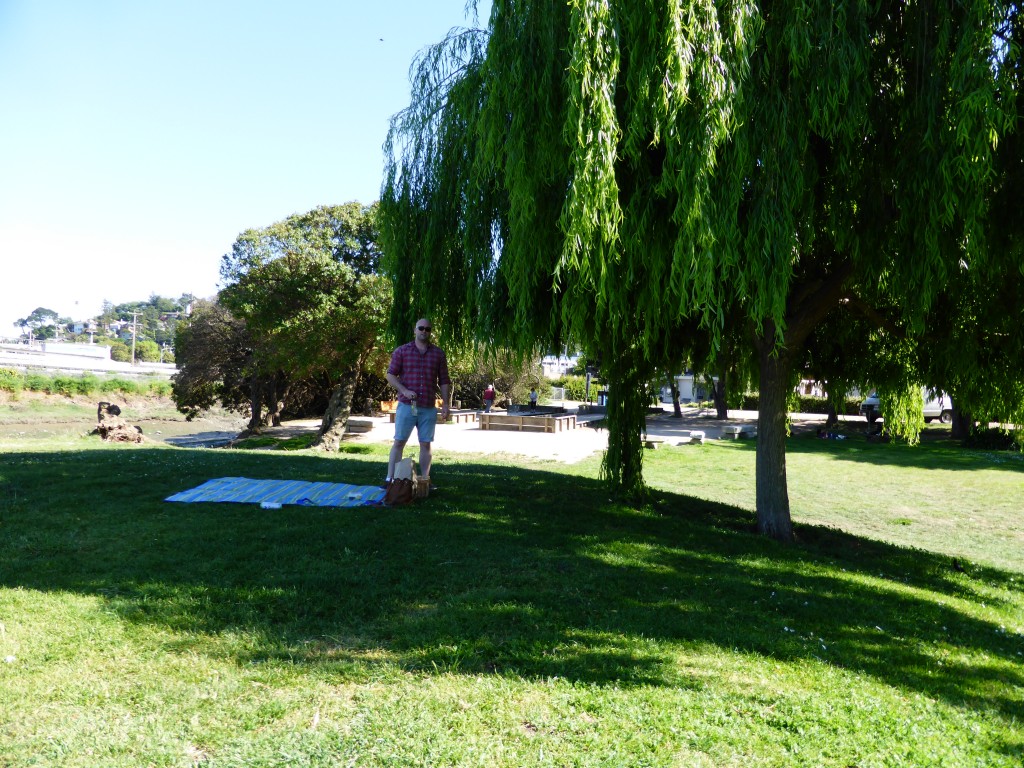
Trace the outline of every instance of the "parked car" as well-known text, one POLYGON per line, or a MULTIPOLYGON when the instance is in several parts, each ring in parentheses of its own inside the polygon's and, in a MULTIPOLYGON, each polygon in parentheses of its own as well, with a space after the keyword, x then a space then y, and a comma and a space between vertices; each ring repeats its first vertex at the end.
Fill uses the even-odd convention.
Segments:
MULTIPOLYGON (((937 418, 944 425, 952 422, 952 399, 943 393, 938 393, 933 397, 927 388, 922 388, 922 395, 924 402, 923 414, 925 423, 930 423, 937 418)), ((872 391, 870 395, 863 400, 860 406, 860 415, 864 416, 870 424, 881 418, 879 399, 877 391, 872 391)))

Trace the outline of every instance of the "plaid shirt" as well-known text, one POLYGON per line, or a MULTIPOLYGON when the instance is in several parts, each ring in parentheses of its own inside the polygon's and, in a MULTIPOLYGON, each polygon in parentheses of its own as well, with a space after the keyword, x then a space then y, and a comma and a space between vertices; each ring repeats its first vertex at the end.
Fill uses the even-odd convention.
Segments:
MULTIPOLYGON (((426 407, 433 407, 435 402, 437 386, 450 386, 449 371, 445 354, 438 346, 430 344, 425 352, 420 353, 414 341, 403 345, 394 350, 387 372, 398 377, 404 387, 414 390, 417 394, 417 402, 426 407)), ((410 403, 409 399, 400 394, 399 402, 410 403)))

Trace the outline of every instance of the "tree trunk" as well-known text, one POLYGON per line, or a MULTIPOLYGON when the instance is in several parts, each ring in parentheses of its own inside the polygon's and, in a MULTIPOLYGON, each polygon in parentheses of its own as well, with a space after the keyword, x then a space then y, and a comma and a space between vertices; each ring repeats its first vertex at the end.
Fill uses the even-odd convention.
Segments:
POLYGON ((260 434, 264 425, 262 416, 263 390, 262 384, 258 377, 254 376, 250 383, 250 408, 251 412, 249 421, 246 428, 245 433, 252 435, 260 434))
POLYGON ((765 321, 762 331, 753 334, 760 364, 758 434, 756 465, 756 499, 758 531, 779 541, 790 542, 794 539, 789 504, 786 470, 787 404, 794 356, 802 349, 809 334, 838 303, 842 295, 842 287, 852 269, 849 261, 842 261, 825 279, 805 285, 798 290, 791 286, 786 325, 784 343, 777 348, 775 322, 765 321))
POLYGON ((825 428, 833 427, 837 426, 839 422, 838 415, 835 405, 833 403, 829 402, 827 406, 827 416, 825 426, 825 428))
POLYGON ((278 372, 273 377, 269 383, 265 398, 267 405, 268 412, 264 422, 266 425, 281 426, 283 408, 287 395, 288 388, 285 383, 286 379, 282 372, 278 372))
POLYGON ((679 391, 678 384, 674 375, 670 371, 667 375, 668 383, 670 387, 673 407, 673 417, 678 418, 682 417, 681 407, 679 397, 679 391))
POLYGON ((969 413, 963 412, 956 406, 954 402, 952 413, 951 438, 956 439, 963 440, 969 437, 974 424, 973 416, 969 413))
POLYGON ((321 450, 330 451, 337 451, 344 436, 351 410, 352 400, 358 379, 358 369, 354 369, 345 373, 333 390, 316 439, 311 447, 321 450))
POLYGON ((612 359, 607 369, 609 394, 607 402, 608 446, 602 462, 601 474, 613 491, 631 499, 641 499, 645 491, 642 474, 643 450, 642 435, 646 433, 646 417, 650 402, 647 387, 654 370, 644 367, 639 355, 627 345, 620 350, 613 339, 611 345, 612 359))
POLYGON ((786 412, 790 367, 788 355, 783 351, 773 356, 773 338, 766 328, 765 336, 758 339, 758 350, 760 362, 758 427, 756 461, 756 503, 758 532, 784 542, 793 541, 786 471, 786 412))
POLYGON ((713 399, 715 406, 717 419, 728 419, 727 390, 727 378, 728 366, 723 364, 720 371, 717 384, 712 377, 710 381, 713 399))

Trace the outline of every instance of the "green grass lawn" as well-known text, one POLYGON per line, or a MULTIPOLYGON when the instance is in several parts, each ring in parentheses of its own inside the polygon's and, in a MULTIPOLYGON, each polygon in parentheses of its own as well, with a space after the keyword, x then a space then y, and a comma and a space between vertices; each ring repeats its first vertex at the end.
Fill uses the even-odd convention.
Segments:
POLYGON ((613 502, 597 479, 597 460, 569 467, 537 461, 514 465, 439 452, 436 495, 409 507, 341 509, 166 503, 164 497, 222 475, 377 483, 387 447, 327 457, 305 451, 237 451, 101 445, 96 438, 66 437, 26 446, 23 440, 0 446, 0 766, 1019 766, 1024 759, 1024 550, 1020 512, 1024 469, 1018 455, 966 453, 945 445, 901 446, 793 438, 789 456, 790 490, 799 544, 785 547, 753 534, 753 450, 740 442, 649 451, 645 471, 653 489, 649 504, 636 509, 613 502))

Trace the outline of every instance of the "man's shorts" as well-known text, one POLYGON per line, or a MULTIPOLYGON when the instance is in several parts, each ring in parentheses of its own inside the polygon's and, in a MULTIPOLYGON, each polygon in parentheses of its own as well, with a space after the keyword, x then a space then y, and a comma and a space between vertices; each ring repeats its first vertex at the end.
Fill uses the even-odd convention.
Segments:
POLYGON ((418 407, 416 417, 412 413, 412 409, 409 404, 400 402, 397 406, 395 424, 395 439, 401 441, 407 441, 411 435, 414 425, 417 430, 417 436, 420 443, 433 443, 437 416, 437 408, 430 408, 418 407))

